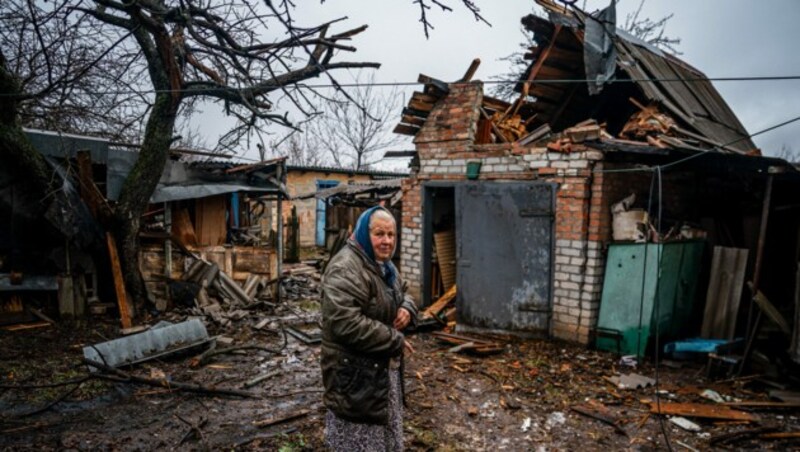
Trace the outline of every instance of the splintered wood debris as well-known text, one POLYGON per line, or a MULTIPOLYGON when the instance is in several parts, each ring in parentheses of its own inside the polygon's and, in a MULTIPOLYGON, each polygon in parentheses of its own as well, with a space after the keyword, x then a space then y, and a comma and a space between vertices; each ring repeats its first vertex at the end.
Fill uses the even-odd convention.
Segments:
POLYGON ((716 405, 695 403, 651 402, 651 413, 660 414, 702 418, 752 422, 760 420, 757 416, 721 405, 716 405))
POLYGON ((453 352, 470 352, 476 354, 482 355, 499 353, 504 350, 504 346, 497 342, 480 339, 472 337, 448 333, 442 332, 434 332, 430 334, 441 341, 455 346, 448 351, 453 352))

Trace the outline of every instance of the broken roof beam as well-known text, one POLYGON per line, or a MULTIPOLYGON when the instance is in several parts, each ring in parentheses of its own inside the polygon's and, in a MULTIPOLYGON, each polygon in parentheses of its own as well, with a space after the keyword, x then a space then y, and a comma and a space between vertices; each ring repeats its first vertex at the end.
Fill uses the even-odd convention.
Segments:
POLYGON ((562 28, 562 25, 556 25, 549 44, 541 53, 533 66, 529 72, 524 83, 524 92, 528 91, 530 87, 530 82, 536 78, 542 69, 544 64, 553 48, 555 47, 558 36, 562 28))
POLYGON ((401 116, 401 123, 410 124, 408 125, 414 126, 421 127, 425 124, 425 119, 420 117, 409 115, 405 115, 405 114, 401 116))
POLYGON ((397 124, 395 128, 393 129, 393 133, 409 135, 414 136, 419 132, 420 128, 415 126, 404 124, 397 124))
POLYGON ((403 150, 399 151, 388 151, 385 153, 383 158, 402 158, 413 157, 418 154, 416 150, 403 150))
POLYGON ((423 74, 419 74, 418 78, 418 82, 426 85, 426 88, 431 87, 440 92, 440 94, 448 94, 449 90, 448 84, 445 82, 423 74))
POLYGON ((465 83, 470 81, 476 72, 481 62, 480 58, 475 58, 470 65, 462 78, 457 82, 461 83, 465 83))

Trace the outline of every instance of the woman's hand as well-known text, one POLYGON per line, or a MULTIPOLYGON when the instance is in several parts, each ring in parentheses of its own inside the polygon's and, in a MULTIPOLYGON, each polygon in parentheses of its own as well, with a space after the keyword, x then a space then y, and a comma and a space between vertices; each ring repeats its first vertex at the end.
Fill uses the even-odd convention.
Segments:
POLYGON ((402 330, 409 324, 411 317, 409 311, 404 308, 399 308, 395 319, 393 325, 397 330, 402 330))

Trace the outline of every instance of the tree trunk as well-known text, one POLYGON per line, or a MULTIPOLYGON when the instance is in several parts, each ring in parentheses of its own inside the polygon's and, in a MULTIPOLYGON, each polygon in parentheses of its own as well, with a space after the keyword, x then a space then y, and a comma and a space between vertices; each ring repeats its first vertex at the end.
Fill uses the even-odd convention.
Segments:
POLYGON ((149 204, 150 199, 163 172, 168 157, 177 111, 177 101, 169 94, 158 94, 148 119, 140 154, 122 189, 115 211, 115 234, 120 252, 122 268, 126 287, 136 307, 140 307, 147 300, 144 282, 139 267, 139 242, 138 235, 141 218, 149 204))
MULTIPOLYGON (((0 98, 0 161, 10 174, 26 174, 22 181, 34 199, 43 200, 54 187, 53 180, 53 171, 40 153, 36 152, 17 121, 17 100, 10 95, 21 94, 18 82, 14 76, 6 70, 4 58, 0 52, 0 94, 4 94, 0 98)), ((47 204, 39 202, 38 207, 43 213, 47 204)))

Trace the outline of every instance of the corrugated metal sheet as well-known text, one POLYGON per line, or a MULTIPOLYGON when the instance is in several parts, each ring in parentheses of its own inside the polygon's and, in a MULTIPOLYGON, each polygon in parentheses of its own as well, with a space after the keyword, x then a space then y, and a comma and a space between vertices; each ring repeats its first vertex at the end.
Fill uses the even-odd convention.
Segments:
POLYGON ((349 195, 356 195, 377 192, 395 192, 400 189, 401 185, 402 179, 388 179, 384 180, 365 182, 354 182, 346 184, 341 184, 334 187, 317 191, 307 193, 295 196, 293 199, 307 199, 311 198, 326 199, 334 196, 349 195))
POLYGON ((90 151, 92 161, 98 163, 107 163, 107 157, 109 149, 109 142, 105 139, 32 129, 23 129, 34 148, 44 155, 57 158, 75 158, 78 151, 85 150, 90 151))
POLYGON ((638 63, 638 68, 628 64, 620 64, 621 69, 634 79, 652 79, 653 81, 643 81, 637 82, 643 89, 644 95, 651 100, 659 102, 697 132, 717 143, 745 152, 755 148, 755 144, 747 136, 747 132, 732 111, 712 85, 701 72, 694 70, 673 56, 660 56, 643 47, 620 38, 617 42, 618 48, 629 55, 638 63))
POLYGON ((359 170, 322 166, 287 165, 286 167, 287 171, 323 172, 328 173, 363 175, 367 175, 375 177, 388 178, 398 178, 407 177, 409 173, 374 170, 359 170))
MULTIPOLYGON (((191 164, 168 160, 151 199, 152 203, 197 198, 242 191, 257 192, 277 192, 278 188, 269 181, 251 177, 244 173, 225 174, 224 170, 242 163, 225 162, 218 165, 210 164, 191 164)), ((78 150, 90 150, 92 162, 106 165, 106 199, 113 201, 118 200, 122 188, 138 157, 138 153, 111 147, 108 141, 97 138, 30 129, 25 131, 36 150, 46 156, 62 159, 71 159, 76 157, 78 150)), ((268 174, 275 165, 257 169, 268 174)))

